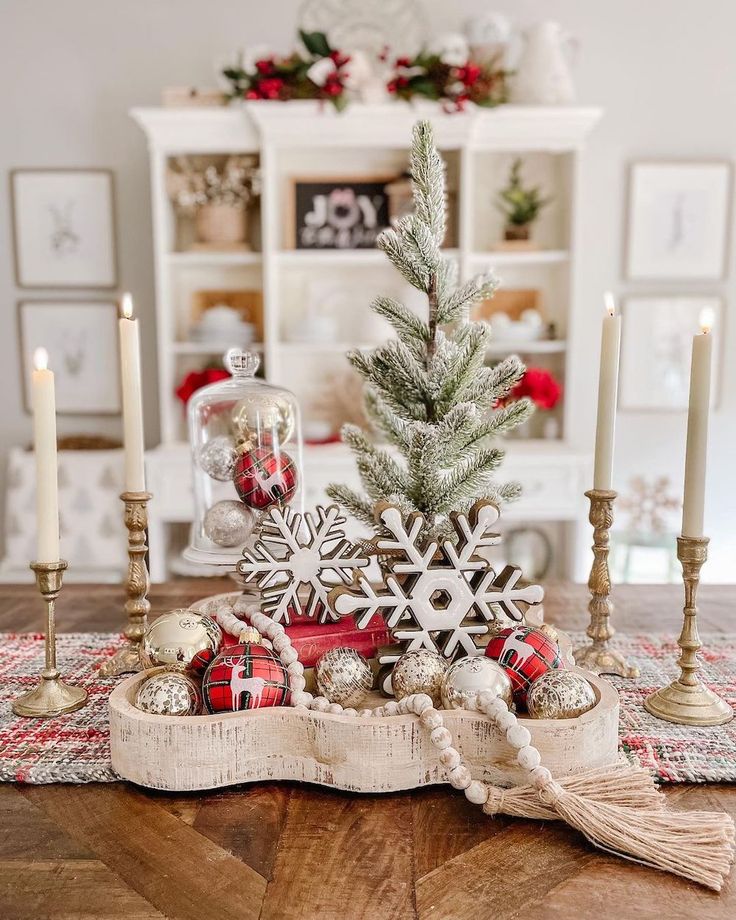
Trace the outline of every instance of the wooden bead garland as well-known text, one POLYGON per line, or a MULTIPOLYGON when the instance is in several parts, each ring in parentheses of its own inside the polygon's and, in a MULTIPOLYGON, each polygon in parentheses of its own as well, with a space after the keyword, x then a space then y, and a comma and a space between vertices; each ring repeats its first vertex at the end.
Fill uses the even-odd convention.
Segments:
POLYGON ((238 613, 270 642, 288 670, 291 682, 291 704, 298 710, 372 718, 414 713, 427 731, 452 787, 462 790, 468 800, 488 814, 502 813, 545 819, 561 819, 584 834, 592 844, 645 865, 678 874, 718 891, 730 872, 735 854, 733 821, 728 815, 708 812, 667 813, 662 796, 655 791, 651 778, 644 770, 620 765, 556 781, 541 763, 541 754, 531 743, 531 733, 509 709, 506 701, 486 690, 477 693, 471 705, 486 716, 499 728, 514 751, 517 762, 529 777, 529 785, 506 790, 473 779, 470 770, 453 744, 452 734, 444 724, 443 716, 426 693, 413 694, 373 709, 365 708, 357 712, 303 690, 304 670, 282 624, 272 620, 251 603, 240 599, 233 607, 222 605, 214 615, 221 628, 236 635, 244 628, 238 613))

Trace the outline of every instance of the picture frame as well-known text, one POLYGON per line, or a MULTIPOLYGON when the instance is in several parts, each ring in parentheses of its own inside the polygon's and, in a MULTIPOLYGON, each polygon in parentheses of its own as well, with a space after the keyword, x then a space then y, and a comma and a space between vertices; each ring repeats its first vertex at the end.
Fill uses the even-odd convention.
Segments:
POLYGON ((355 175, 334 177, 320 176, 293 176, 288 181, 287 197, 288 209, 285 222, 285 248, 299 250, 337 250, 374 249, 379 233, 390 225, 390 196, 385 187, 396 179, 396 175, 355 175))
POLYGON ((37 347, 44 347, 49 353, 49 367, 55 374, 56 403, 57 415, 119 415, 121 410, 121 389, 119 372, 118 305, 115 301, 71 300, 23 300, 18 303, 18 323, 24 407, 27 412, 31 411, 31 376, 33 368, 33 355, 37 347))
POLYGON ((698 331, 700 315, 705 308, 712 308, 715 319, 712 333, 716 336, 713 352, 711 395, 711 406, 717 407, 719 396, 724 305, 719 296, 686 294, 630 295, 622 301, 622 353, 619 386, 619 408, 623 411, 685 411, 688 405, 692 338, 698 331))
POLYGON ((726 271, 731 204, 732 168, 728 161, 642 161, 631 164, 629 172, 628 210, 625 269, 627 278, 632 281, 715 281, 723 278, 726 271))
POLYGON ((117 259, 115 229, 115 194, 113 172, 107 169, 44 168, 40 169, 15 169, 10 172, 10 190, 16 284, 21 288, 42 288, 109 289, 117 286, 117 259))

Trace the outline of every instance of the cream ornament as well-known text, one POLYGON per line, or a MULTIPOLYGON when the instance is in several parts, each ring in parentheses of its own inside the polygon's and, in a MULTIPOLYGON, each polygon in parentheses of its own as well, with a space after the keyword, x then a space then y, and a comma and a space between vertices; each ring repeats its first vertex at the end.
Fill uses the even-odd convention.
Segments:
POLYGON ((365 628, 377 612, 383 616, 398 646, 378 655, 378 662, 383 666, 382 689, 390 694, 390 670, 404 652, 422 648, 437 652, 450 661, 464 655, 482 655, 483 651, 475 641, 486 633, 499 612, 515 622, 522 621, 526 610, 542 601, 543 589, 538 585, 519 586, 522 570, 509 564, 498 574, 477 551, 500 543, 501 536, 492 530, 501 515, 495 503, 483 500, 474 504, 469 513, 451 515, 457 542, 421 538, 426 526, 424 517, 416 512, 404 519, 399 507, 381 502, 376 509, 378 522, 391 536, 378 536, 374 542, 378 552, 385 555, 387 573, 383 584, 373 584, 360 575, 355 586, 336 588, 330 592, 329 605, 340 616, 355 615, 358 628, 365 628))
MULTIPOLYGON (((648 771, 620 764, 555 781, 548 769, 540 764, 539 751, 527 741, 531 737, 505 702, 489 689, 477 693, 472 707, 487 716, 504 735, 519 765, 528 773, 529 785, 506 790, 474 779, 453 744, 452 733, 443 725, 443 717, 426 694, 415 694, 373 709, 347 709, 320 696, 292 689, 290 700, 296 711, 340 714, 366 719, 415 714, 428 732, 451 785, 462 790, 469 801, 482 807, 487 815, 500 813, 538 819, 561 819, 581 832, 592 844, 606 851, 648 866, 677 874, 719 891, 729 875, 736 854, 734 822, 728 814, 709 812, 669 812, 648 771)), ((291 646, 282 626, 245 601, 238 601, 229 614, 238 612, 272 644, 285 636, 284 649, 291 646)), ((294 662, 303 678, 303 666, 294 662)))
POLYGON ((441 685, 441 700, 444 709, 471 709, 473 701, 479 692, 488 691, 500 698, 510 707, 512 703, 512 690, 511 681, 501 666, 487 658, 479 656, 461 658, 451 665, 444 676, 441 685))
POLYGON ((346 520, 336 505, 316 507, 316 520, 309 512, 303 516, 286 507, 273 506, 262 520, 260 536, 253 547, 243 550, 244 558, 237 563, 237 572, 248 582, 256 581, 263 599, 263 610, 277 622, 290 623, 290 611, 300 610, 299 589, 307 590, 306 613, 322 622, 338 619, 331 611, 328 596, 335 585, 351 583, 355 570, 368 565, 368 559, 361 555, 361 550, 347 540, 341 526, 346 520))
MULTIPOLYGON (((353 648, 339 647, 328 650, 320 657, 316 664, 315 677, 318 690, 331 703, 338 703, 344 707, 355 707, 362 703, 373 685, 373 673, 367 660, 353 648)), ((290 652, 296 654, 292 647, 290 652)))

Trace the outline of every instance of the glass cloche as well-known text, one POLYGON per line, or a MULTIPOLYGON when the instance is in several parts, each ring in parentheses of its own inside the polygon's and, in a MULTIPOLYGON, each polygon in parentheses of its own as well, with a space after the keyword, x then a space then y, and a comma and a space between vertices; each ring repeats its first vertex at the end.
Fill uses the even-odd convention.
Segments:
POLYGON ((190 399, 188 409, 189 438, 192 451, 194 492, 196 517, 184 557, 190 561, 218 565, 234 565, 251 536, 257 535, 263 514, 275 505, 289 505, 302 512, 302 444, 299 409, 295 396, 287 390, 266 383, 254 376, 261 360, 253 353, 231 349, 225 357, 225 366, 233 376, 198 390, 190 399))

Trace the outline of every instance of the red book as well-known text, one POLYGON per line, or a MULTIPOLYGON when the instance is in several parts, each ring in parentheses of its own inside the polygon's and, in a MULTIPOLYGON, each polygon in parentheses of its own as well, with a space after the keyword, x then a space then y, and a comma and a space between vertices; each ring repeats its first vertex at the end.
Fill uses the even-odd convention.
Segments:
MULTIPOLYGON (((313 667, 322 654, 335 647, 351 647, 368 659, 375 658, 378 648, 392 643, 390 634, 383 618, 377 613, 371 620, 365 629, 358 629, 352 618, 321 624, 315 620, 300 615, 285 630, 299 656, 300 661, 304 667, 313 667)), ((225 646, 233 644, 239 640, 225 632, 223 640, 225 646)))

